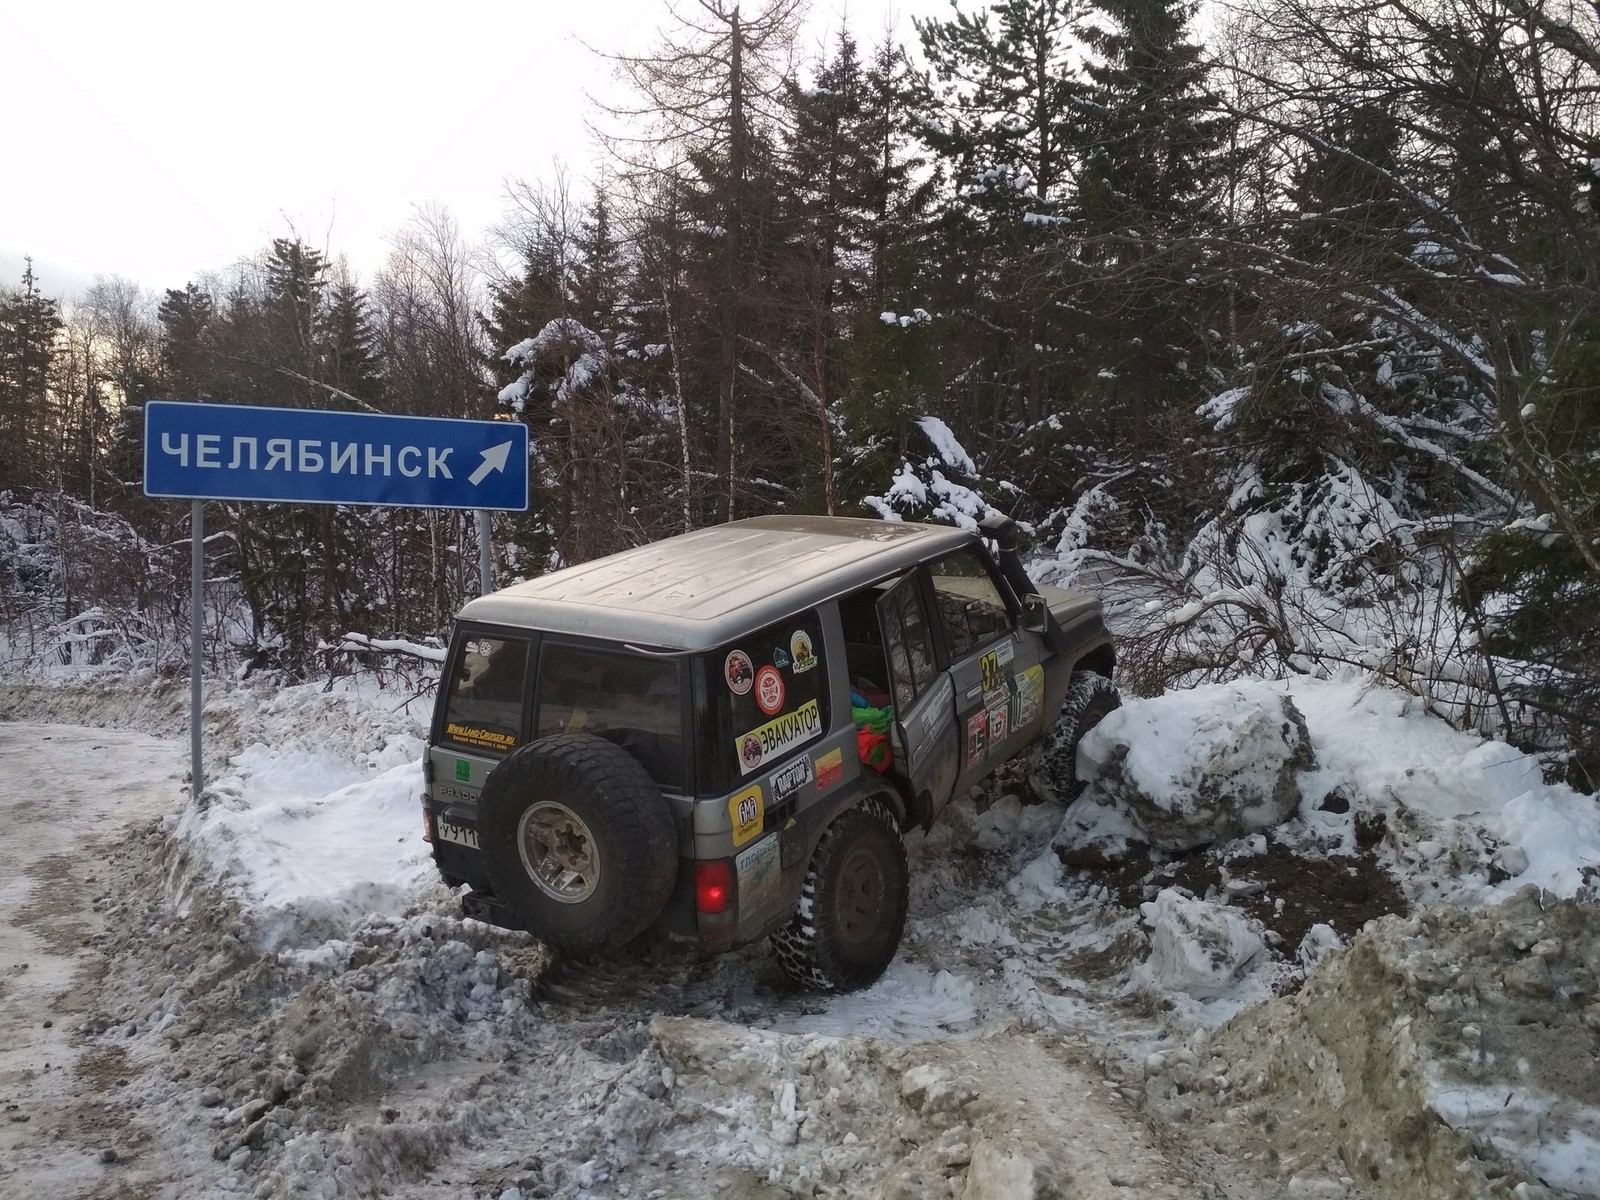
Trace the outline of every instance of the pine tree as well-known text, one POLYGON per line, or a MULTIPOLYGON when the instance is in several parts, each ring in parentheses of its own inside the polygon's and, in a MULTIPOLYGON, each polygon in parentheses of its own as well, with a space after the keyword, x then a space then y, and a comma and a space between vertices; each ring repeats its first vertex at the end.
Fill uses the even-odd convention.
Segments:
POLYGON ((0 437, 6 449, 0 456, 0 489, 47 486, 50 476, 53 444, 60 415, 53 409, 51 386, 57 353, 57 340, 63 328, 58 302, 40 292, 30 259, 26 259, 19 291, 0 294, 0 437))
POLYGON ((1215 230, 1223 223, 1222 184, 1230 168, 1231 125, 1210 89, 1201 47, 1189 38, 1195 5, 1187 0, 1093 0, 1095 21, 1084 33, 1094 54, 1086 69, 1092 85, 1080 141, 1083 162, 1077 204, 1089 267, 1082 272, 1069 263, 1063 276, 1087 283, 1079 297, 1099 319, 1093 334, 1102 411, 1113 415, 1119 436, 1147 444, 1158 427, 1166 428, 1173 404, 1189 405, 1212 348, 1205 331, 1221 325, 1223 265, 1210 261, 1195 235, 1215 230))
POLYGON ((742 495, 759 504, 766 489, 751 482, 770 447, 767 425, 759 415, 746 422, 740 414, 748 385, 746 339, 763 337, 752 321, 760 315, 761 281, 770 269, 773 227, 773 132, 780 119, 785 67, 798 20, 799 0, 768 0, 753 14, 726 0, 701 0, 694 11, 671 9, 672 23, 656 53, 617 59, 620 72, 639 94, 638 105, 611 110, 614 115, 638 122, 630 132, 611 139, 622 170, 633 175, 672 174, 679 185, 673 208, 700 237, 698 251, 684 265, 698 279, 692 294, 703 298, 701 311, 682 315, 684 375, 706 375, 716 404, 712 456, 717 488, 710 515, 723 521, 738 512, 742 495))
POLYGON ((833 514, 839 504, 834 480, 833 407, 844 387, 844 333, 855 327, 874 281, 876 223, 888 199, 880 178, 880 154, 871 85, 852 38, 841 33, 833 57, 821 66, 811 87, 789 83, 790 121, 779 162, 779 227, 773 298, 777 321, 758 369, 769 378, 777 395, 792 398, 789 440, 802 449, 792 467, 806 505, 833 514))
POLYGON ((317 407, 323 402, 324 394, 316 385, 319 356, 318 334, 326 313, 329 264, 321 252, 295 239, 274 238, 263 271, 264 294, 258 329, 259 342, 254 352, 269 370, 276 370, 278 377, 268 385, 276 403, 291 406, 317 407))
POLYGON ((1046 267, 1070 230, 1084 87, 1079 68, 1081 7, 1072 0, 1006 0, 975 16, 957 10, 949 20, 917 22, 929 70, 913 93, 918 135, 936 155, 946 190, 939 222, 926 246, 924 271, 932 286, 914 303, 948 321, 940 373, 953 384, 936 408, 976 454, 1013 457, 1026 433, 1047 417, 1073 408, 1081 316, 1046 267))
POLYGON ((182 400, 200 400, 213 394, 216 375, 214 353, 211 342, 215 333, 216 304, 210 293, 191 281, 182 290, 168 289, 157 310, 161 329, 159 352, 163 389, 170 398, 182 400))
POLYGON ((326 304, 318 317, 316 333, 318 369, 316 377, 333 388, 324 400, 323 406, 337 408, 352 406, 351 395, 371 406, 381 408, 383 385, 381 366, 376 349, 377 337, 372 327, 367 296, 342 267, 337 273, 326 304))

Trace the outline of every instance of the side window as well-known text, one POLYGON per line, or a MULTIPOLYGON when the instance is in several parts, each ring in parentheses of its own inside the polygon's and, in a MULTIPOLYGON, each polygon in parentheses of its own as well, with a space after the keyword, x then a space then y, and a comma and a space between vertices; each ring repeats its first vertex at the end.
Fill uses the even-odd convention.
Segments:
POLYGON ((664 789, 683 790, 684 778, 680 660, 652 658, 641 655, 546 641, 540 654, 536 720, 536 738, 561 733, 590 733, 613 742, 627 750, 664 789))
POLYGON ((913 578, 902 586, 897 586, 883 604, 880 613, 895 705, 899 712, 905 712, 933 682, 936 672, 932 643, 922 591, 913 578))
POLYGON ((442 739, 472 750, 507 753, 519 742, 529 642, 520 638, 469 637, 460 647, 450 681, 442 739))
POLYGON ((932 563, 929 567, 939 612, 948 639, 952 660, 961 658, 1009 629, 1011 625, 1011 614, 982 557, 975 550, 960 550, 932 563))
POLYGON ((709 663, 717 689, 726 697, 732 736, 726 750, 735 766, 734 780, 771 766, 823 735, 829 725, 828 670, 820 620, 814 611, 808 611, 719 649, 709 663))

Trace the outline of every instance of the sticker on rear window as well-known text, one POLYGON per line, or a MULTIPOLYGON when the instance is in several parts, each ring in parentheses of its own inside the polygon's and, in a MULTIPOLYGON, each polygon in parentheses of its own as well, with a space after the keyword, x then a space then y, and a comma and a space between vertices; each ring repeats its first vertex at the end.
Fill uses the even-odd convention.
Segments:
POLYGON ((763 667, 756 673, 755 690, 757 703, 763 713, 770 716, 776 714, 783 708, 785 696, 785 686, 781 675, 776 667, 769 665, 763 667))
POLYGON ((792 712, 784 714, 734 740, 739 755, 742 774, 748 774, 757 769, 764 763, 780 756, 790 749, 818 736, 822 732, 819 703, 813 699, 792 712))
POLYGON ((750 657, 741 650, 734 650, 727 654, 724 665, 725 678, 729 688, 734 694, 744 695, 750 692, 754 678, 754 669, 750 657))
POLYGON ((790 638, 790 650, 793 673, 800 674, 811 670, 816 664, 811 637, 803 630, 796 630, 790 638))
POLYGON ((479 748, 502 752, 508 750, 516 744, 516 735, 492 729, 465 725, 455 722, 447 722, 446 737, 459 743, 479 748))

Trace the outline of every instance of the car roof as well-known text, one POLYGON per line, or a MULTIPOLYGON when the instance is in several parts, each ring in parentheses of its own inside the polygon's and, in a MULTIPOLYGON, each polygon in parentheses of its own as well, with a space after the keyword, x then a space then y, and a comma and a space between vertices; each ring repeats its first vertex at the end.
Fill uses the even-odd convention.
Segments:
POLYGON ((951 527, 866 519, 804 516, 765 516, 708 527, 541 576, 473 600, 461 610, 460 619, 679 650, 709 649, 953 549, 977 543, 975 534, 951 527))

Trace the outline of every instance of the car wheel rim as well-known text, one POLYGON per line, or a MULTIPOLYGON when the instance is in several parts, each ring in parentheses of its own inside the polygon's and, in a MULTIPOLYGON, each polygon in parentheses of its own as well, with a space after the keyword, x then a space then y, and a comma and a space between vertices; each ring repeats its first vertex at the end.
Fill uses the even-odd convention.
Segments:
POLYGON ((858 849, 848 856, 841 869, 836 910, 839 932, 847 943, 859 944, 874 936, 880 927, 887 895, 885 874, 878 856, 865 849, 858 849))
POLYGON ((600 857, 598 847, 587 824, 573 811, 562 804, 547 801, 533 804, 519 821, 517 844, 526 873, 541 891, 559 903, 576 904, 588 899, 599 885, 600 857))

